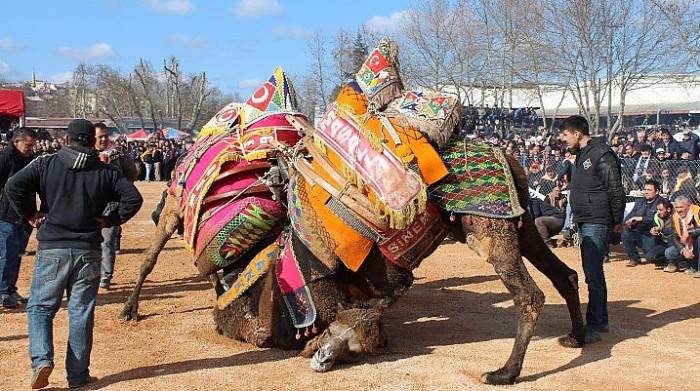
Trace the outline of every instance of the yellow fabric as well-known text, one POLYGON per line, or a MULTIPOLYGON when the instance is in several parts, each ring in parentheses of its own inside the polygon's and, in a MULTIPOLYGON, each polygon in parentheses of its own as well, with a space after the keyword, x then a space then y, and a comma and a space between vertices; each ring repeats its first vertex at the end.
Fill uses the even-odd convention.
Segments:
MULTIPOLYGON (((677 212, 673 212, 673 218, 674 229, 679 237, 684 234, 680 223, 680 217, 677 212)), ((700 206, 695 205, 691 205, 688 213, 694 216, 695 222, 700 225, 700 206)))
MULTIPOLYGON (((311 205, 336 245, 335 252, 347 268, 353 271, 357 271, 361 266, 372 248, 373 242, 359 234, 333 213, 326 205, 331 195, 317 185, 312 185, 307 182, 307 192, 311 205)), ((330 180, 320 169, 319 173, 325 178, 330 181, 330 180)))
POLYGON ((406 156, 410 156, 414 157, 419 168, 422 179, 429 186, 437 182, 442 179, 448 174, 448 170, 440 156, 422 133, 410 126, 402 126, 397 119, 390 118, 388 119, 396 131, 401 141, 400 145, 396 146, 377 116, 368 116, 363 125, 373 133, 378 135, 382 135, 388 148, 394 152, 397 156, 403 160, 406 156))
POLYGON ((353 113, 356 115, 361 115, 366 113, 368 106, 368 102, 365 95, 354 90, 353 88, 346 84, 344 84, 341 89, 336 99, 336 102, 341 105, 351 108, 353 113))
MULTIPOLYGON (((405 145, 397 147, 384 129, 378 117, 366 115, 365 125, 373 134, 385 140, 388 147, 401 159, 414 155, 422 177, 426 185, 432 185, 446 176, 448 172, 447 168, 437 152, 422 133, 407 124, 400 124, 397 119, 392 118, 388 119, 398 134, 403 144, 407 144, 408 150, 405 145)), ((338 104, 347 108, 356 116, 363 116, 367 113, 368 102, 364 94, 358 93, 348 85, 343 85, 336 99, 338 104)))
POLYGON ((223 134, 228 132, 223 128, 207 127, 209 128, 202 128, 196 138, 197 139, 201 139, 207 137, 211 135, 218 135, 223 134))

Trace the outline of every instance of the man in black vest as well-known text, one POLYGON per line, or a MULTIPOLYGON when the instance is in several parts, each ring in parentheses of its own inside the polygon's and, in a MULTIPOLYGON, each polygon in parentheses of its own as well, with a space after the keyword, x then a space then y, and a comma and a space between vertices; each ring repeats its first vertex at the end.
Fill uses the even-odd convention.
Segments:
POLYGON ((570 186, 570 201, 574 221, 577 225, 581 241, 581 251, 585 280, 588 286, 589 300, 586 316, 587 321, 586 344, 600 341, 600 332, 608 332, 607 290, 603 267, 603 261, 608 249, 610 231, 621 232, 624 228, 623 221, 625 205, 625 192, 622 184, 621 165, 613 150, 605 143, 604 139, 591 138, 587 119, 577 115, 566 119, 560 127, 562 137, 570 148, 576 155, 570 186))

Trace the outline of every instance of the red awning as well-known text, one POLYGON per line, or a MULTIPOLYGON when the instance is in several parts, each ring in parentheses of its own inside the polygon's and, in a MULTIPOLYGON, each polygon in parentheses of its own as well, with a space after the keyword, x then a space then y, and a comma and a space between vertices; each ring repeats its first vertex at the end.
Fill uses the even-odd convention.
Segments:
POLYGON ((0 115, 7 115, 17 117, 25 115, 24 95, 22 90, 0 90, 0 115))
POLYGON ((127 136, 127 140, 130 141, 146 141, 149 139, 150 135, 148 132, 143 129, 140 130, 135 132, 128 135, 127 136))

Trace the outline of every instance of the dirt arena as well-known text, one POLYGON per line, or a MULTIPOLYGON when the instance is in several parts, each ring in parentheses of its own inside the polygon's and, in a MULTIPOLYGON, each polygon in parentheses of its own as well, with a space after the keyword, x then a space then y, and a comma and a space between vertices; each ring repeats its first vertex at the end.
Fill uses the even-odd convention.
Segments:
MULTIPOLYGON (((369 357, 360 365, 340 367, 326 374, 313 373, 307 361, 291 351, 263 350, 216 335, 212 327, 213 293, 207 280, 199 277, 180 239, 171 239, 143 289, 139 323, 119 321, 117 316, 136 279, 142 253, 151 239, 153 226, 149 216, 163 188, 163 184, 138 184, 146 201, 140 214, 126 225, 112 289, 99 293, 91 371, 99 380, 86 389, 127 390, 429 390, 490 389, 477 381, 482 372, 498 368, 509 356, 515 330, 515 315, 509 295, 488 264, 476 258, 463 244, 445 244, 416 271, 417 281, 406 297, 387 311, 385 321, 390 337, 389 347, 382 353, 369 357)), ((700 389, 700 379, 697 375, 700 364, 700 280, 679 273, 671 275, 654 270, 649 264, 628 269, 619 254, 606 268, 609 291, 610 333, 599 343, 580 349, 562 349, 555 339, 569 330, 569 321, 563 301, 539 271, 529 268, 547 296, 546 304, 525 361, 521 377, 513 389, 557 390, 614 390, 700 389)), ((29 389, 30 372, 26 318, 23 310, 0 312, 0 390, 29 389)), ((57 314, 54 327, 56 365, 49 387, 67 388, 63 364, 67 334, 67 313, 64 307, 57 314)), ((19 282, 20 292, 28 295, 34 256, 25 256, 19 282)), ((582 275, 579 258, 572 249, 558 249, 557 254, 582 275)), ((586 289, 582 281, 581 301, 586 302, 586 289)), ((33 253, 37 242, 32 238, 29 250, 33 253)))

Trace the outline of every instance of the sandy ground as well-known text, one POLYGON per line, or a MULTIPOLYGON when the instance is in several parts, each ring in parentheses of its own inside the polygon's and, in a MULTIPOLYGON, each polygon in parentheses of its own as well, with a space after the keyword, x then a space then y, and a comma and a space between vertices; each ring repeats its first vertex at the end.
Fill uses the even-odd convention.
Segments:
MULTIPOLYGON (((406 297, 385 313, 390 340, 388 349, 355 366, 343 366, 323 375, 312 372, 307 360, 296 356, 295 351, 263 350, 216 335, 212 328, 211 311, 214 295, 206 280, 198 276, 180 239, 171 239, 143 290, 139 323, 118 321, 121 306, 135 282, 143 251, 153 235, 149 216, 164 186, 160 184, 138 184, 147 201, 139 215, 125 226, 121 253, 118 257, 113 289, 99 292, 91 373, 100 379, 88 389, 131 390, 161 389, 168 390, 230 389, 247 390, 429 390, 490 389, 478 383, 480 373, 498 368, 509 356, 515 330, 515 315, 510 297, 490 266, 458 244, 445 244, 416 271, 417 281, 406 297)), ((611 332, 599 343, 580 349, 564 349, 557 344, 556 337, 569 331, 569 322, 563 301, 540 273, 529 268, 548 299, 527 355, 519 382, 511 388, 544 390, 637 389, 700 389, 700 377, 696 376, 700 362, 700 280, 679 273, 672 275, 656 271, 649 265, 629 269, 620 261, 606 265, 611 332)), ((25 311, 0 311, 0 390, 29 389, 30 370, 25 311)), ((53 324, 57 365, 49 387, 67 388, 63 364, 67 334, 67 311, 60 309, 53 324)), ((20 292, 28 295, 33 256, 24 256, 19 283, 20 292)), ((557 249, 558 255, 581 273, 577 254, 571 249, 557 249)), ((37 243, 32 238, 29 250, 33 251, 37 243)), ((586 301, 585 287, 581 299, 586 301)))

